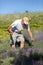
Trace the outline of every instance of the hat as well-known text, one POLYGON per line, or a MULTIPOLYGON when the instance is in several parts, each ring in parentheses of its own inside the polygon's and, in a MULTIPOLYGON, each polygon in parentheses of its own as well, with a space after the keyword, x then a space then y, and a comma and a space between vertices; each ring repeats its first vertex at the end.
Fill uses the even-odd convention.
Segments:
POLYGON ((29 20, 28 17, 23 17, 23 21, 24 20, 28 21, 29 20))
POLYGON ((28 17, 24 17, 21 19, 25 21, 23 22, 26 24, 28 24, 28 19, 29 21, 28 17))

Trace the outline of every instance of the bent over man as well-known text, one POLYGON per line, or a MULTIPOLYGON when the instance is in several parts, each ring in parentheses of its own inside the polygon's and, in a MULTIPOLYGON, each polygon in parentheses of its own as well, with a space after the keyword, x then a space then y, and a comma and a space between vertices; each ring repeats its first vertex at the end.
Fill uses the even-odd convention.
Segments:
POLYGON ((10 36, 11 40, 10 38, 11 43, 11 47, 14 48, 15 48, 15 45, 17 40, 20 41, 20 48, 23 48, 24 46, 24 40, 25 42, 23 34, 20 32, 24 29, 26 29, 28 32, 30 36, 31 40, 34 40, 32 33, 28 24, 29 19, 26 17, 22 17, 24 18, 16 20, 9 26, 8 30, 10 34, 10 36))

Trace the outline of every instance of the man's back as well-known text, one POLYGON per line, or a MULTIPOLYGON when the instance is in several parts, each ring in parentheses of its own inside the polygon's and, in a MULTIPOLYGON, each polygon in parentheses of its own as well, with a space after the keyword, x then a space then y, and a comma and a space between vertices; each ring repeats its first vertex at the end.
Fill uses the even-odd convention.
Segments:
POLYGON ((17 31, 19 31, 23 30, 23 27, 21 23, 21 21, 23 20, 19 19, 15 21, 11 24, 13 30, 14 29, 17 31))
POLYGON ((19 19, 15 21, 11 24, 13 31, 20 31, 24 29, 29 29, 30 28, 27 22, 26 26, 25 23, 23 26, 22 24, 22 19, 19 19))

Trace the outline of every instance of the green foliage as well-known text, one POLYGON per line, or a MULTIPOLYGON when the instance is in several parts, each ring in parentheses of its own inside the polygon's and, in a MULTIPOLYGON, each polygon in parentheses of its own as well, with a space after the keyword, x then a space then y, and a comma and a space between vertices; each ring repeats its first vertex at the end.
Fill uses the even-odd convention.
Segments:
POLYGON ((23 12, 25 13, 12 14, 0 14, 0 38, 8 38, 9 36, 8 30, 7 32, 9 26, 13 21, 17 19, 22 18, 25 16, 29 17, 27 18, 31 17, 31 21, 29 22, 31 30, 32 29, 43 29, 43 12, 23 12))
MULTIPOLYGON (((22 18, 25 16, 29 17, 27 18, 31 17, 31 19, 29 23, 30 25, 31 30, 41 30, 43 29, 43 12, 23 12, 25 13, 12 14, 0 14, 0 58, 3 54, 3 50, 4 52, 7 51, 9 49, 10 49, 9 35, 9 32, 7 31, 9 26, 14 20, 22 18)), ((10 63, 13 59, 14 58, 10 57, 5 59, 1 61, 0 60, 0 65, 13 65, 10 63)), ((34 47, 39 48, 43 48, 43 41, 38 41, 40 42, 33 42, 34 47)), ((25 46, 25 48, 31 48, 28 46, 30 45, 26 43, 25 46)), ((39 56, 36 56, 37 57, 39 58, 39 56)), ((35 55, 33 56, 35 57, 35 55)), ((35 31, 35 32, 36 32, 37 31, 35 31)), ((41 53, 41 50, 40 51, 41 53)), ((42 55, 42 57, 43 57, 43 56, 42 55)))
POLYGON ((11 62, 13 59, 13 57, 9 57, 9 58, 4 59, 6 60, 1 60, 0 65, 12 65, 11 62))

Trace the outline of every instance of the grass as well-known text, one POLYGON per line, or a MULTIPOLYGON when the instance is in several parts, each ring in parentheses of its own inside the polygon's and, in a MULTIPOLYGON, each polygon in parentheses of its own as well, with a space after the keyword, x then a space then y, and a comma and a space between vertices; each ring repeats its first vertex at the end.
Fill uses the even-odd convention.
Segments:
POLYGON ((1 62, 0 65, 12 65, 11 62, 12 60, 13 62, 13 57, 9 57, 9 58, 4 59, 6 60, 2 60, 2 64, 1 62))
MULTIPOLYGON (((8 49, 10 48, 9 43, 11 42, 8 42, 9 38, 9 32, 7 31, 10 24, 15 20, 21 18, 25 16, 29 17, 27 18, 31 17, 31 19, 29 23, 31 30, 35 32, 36 34, 36 31, 41 30, 43 29, 43 12, 30 12, 26 13, 27 12, 23 13, 13 14, 0 14, 0 41, 2 40, 2 41, 6 40, 6 41, 2 43, 0 42, 0 49, 5 49, 3 48, 8 49)), ((43 47, 43 43, 42 45, 43 42, 38 43, 40 42, 38 42, 34 43, 33 41, 34 48, 35 47, 43 47)), ((25 44, 25 47, 29 47, 28 44, 25 44)))
POLYGON ((39 48, 43 48, 43 41, 38 41, 40 42, 34 42, 36 43, 33 42, 34 47, 39 48))
MULTIPOLYGON (((33 32, 33 29, 35 33, 39 31, 39 30, 43 30, 43 12, 30 12, 26 13, 25 11, 25 13, 11 14, 0 14, 0 51, 3 50, 4 51, 5 50, 9 50, 10 48, 9 36, 9 32, 7 31, 9 26, 14 20, 19 19, 25 16, 27 16, 29 19, 29 15, 31 17, 31 21, 29 23, 30 27, 33 32)), ((13 59, 14 58, 10 57, 8 58, 7 58, 3 60, 2 59, 3 63, 1 62, 0 61, 0 65, 13 65, 9 62, 13 60, 13 59)), ((38 41, 40 42, 33 42, 34 47, 39 48, 43 48, 43 41, 38 41)), ((30 47, 26 42, 25 46, 26 48, 30 48, 30 47)), ((0 57, 2 54, 4 53, 0 53, 0 57)))
POLYGON ((15 14, 3 14, 1 15, 0 13, 0 38, 4 39, 7 38, 8 40, 9 35, 8 31, 7 31, 9 26, 14 20, 22 18, 25 16, 29 17, 27 18, 31 17, 31 21, 29 23, 31 30, 36 29, 36 30, 40 30, 43 29, 43 12, 29 12, 27 13, 23 13, 19 14, 21 13, 15 14))
POLYGON ((6 50, 10 49, 10 43, 9 43, 5 41, 5 43, 3 42, 4 43, 0 43, 0 50, 3 49, 1 50, 6 50))

